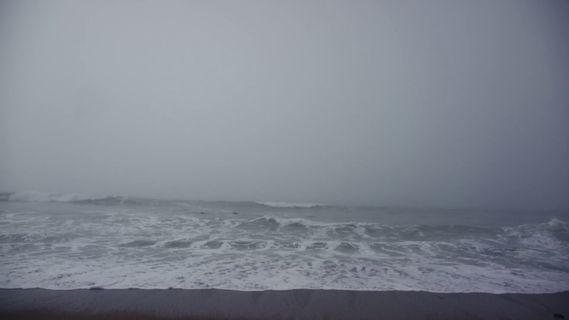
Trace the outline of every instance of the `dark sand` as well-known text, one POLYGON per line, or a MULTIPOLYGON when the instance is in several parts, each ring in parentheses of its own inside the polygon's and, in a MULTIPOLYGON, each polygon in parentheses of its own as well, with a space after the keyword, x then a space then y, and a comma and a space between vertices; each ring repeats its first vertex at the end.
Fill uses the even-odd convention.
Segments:
POLYGON ((96 290, 0 289, 0 319, 48 319, 67 318, 90 319, 100 318, 113 319, 157 319, 178 318, 201 319, 204 315, 209 319, 480 319, 569 319, 569 292, 550 294, 502 294, 470 293, 447 294, 422 292, 378 291, 309 290, 267 291, 250 292, 212 289, 196 290, 173 289, 169 290, 116 289, 96 290))

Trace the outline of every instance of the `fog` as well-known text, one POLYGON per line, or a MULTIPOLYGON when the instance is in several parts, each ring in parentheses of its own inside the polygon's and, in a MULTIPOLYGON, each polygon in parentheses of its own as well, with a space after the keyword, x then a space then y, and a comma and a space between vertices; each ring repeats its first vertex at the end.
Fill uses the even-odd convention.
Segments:
POLYGON ((506 208, 536 210, 569 209, 569 2, 562 0, 539 1, 255 1, 2 1, 0 5, 0 191, 32 190, 106 195, 113 194, 175 199, 231 200, 265 200, 349 204, 477 208, 506 208))

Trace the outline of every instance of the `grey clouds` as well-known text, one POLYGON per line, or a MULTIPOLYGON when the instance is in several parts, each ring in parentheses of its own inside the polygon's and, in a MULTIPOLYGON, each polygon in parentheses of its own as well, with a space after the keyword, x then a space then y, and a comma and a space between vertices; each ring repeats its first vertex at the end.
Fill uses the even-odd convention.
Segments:
POLYGON ((35 190, 210 200, 263 200, 406 206, 531 209, 536 210, 569 209, 569 2, 561 0, 541 1, 257 1, 0 1, 0 191, 35 190))

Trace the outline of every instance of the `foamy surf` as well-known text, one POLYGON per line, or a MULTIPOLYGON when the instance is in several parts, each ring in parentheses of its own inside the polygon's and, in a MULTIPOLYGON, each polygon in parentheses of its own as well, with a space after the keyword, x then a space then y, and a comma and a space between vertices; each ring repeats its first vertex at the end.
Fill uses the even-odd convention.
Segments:
POLYGON ((32 287, 70 289, 97 286, 112 288, 217 288, 243 290, 288 289, 415 290, 442 292, 542 293, 569 290, 569 225, 564 217, 511 225, 501 225, 497 216, 479 214, 478 221, 492 218, 482 224, 472 224, 466 217, 462 224, 440 223, 448 220, 447 214, 428 211, 407 212, 333 207, 312 207, 280 206, 278 210, 255 203, 200 202, 61 195, 24 196, 20 194, 0 201, 0 254, 1 258, 0 288, 32 287), (421 224, 395 223, 406 214, 411 217, 403 219, 426 222, 421 224))

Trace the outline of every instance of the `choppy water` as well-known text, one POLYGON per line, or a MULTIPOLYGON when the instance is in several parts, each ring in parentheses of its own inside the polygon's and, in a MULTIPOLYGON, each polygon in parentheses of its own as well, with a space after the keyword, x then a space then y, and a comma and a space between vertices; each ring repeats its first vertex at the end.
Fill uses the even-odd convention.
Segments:
POLYGON ((246 290, 312 288, 370 290, 421 290, 441 292, 551 292, 569 290, 569 226, 566 213, 534 214, 515 212, 500 212, 369 208, 277 203, 232 202, 166 201, 114 197, 90 198, 84 196, 22 193, 0 195, 0 288, 35 287, 65 289, 98 286, 109 288, 220 288, 246 290))

